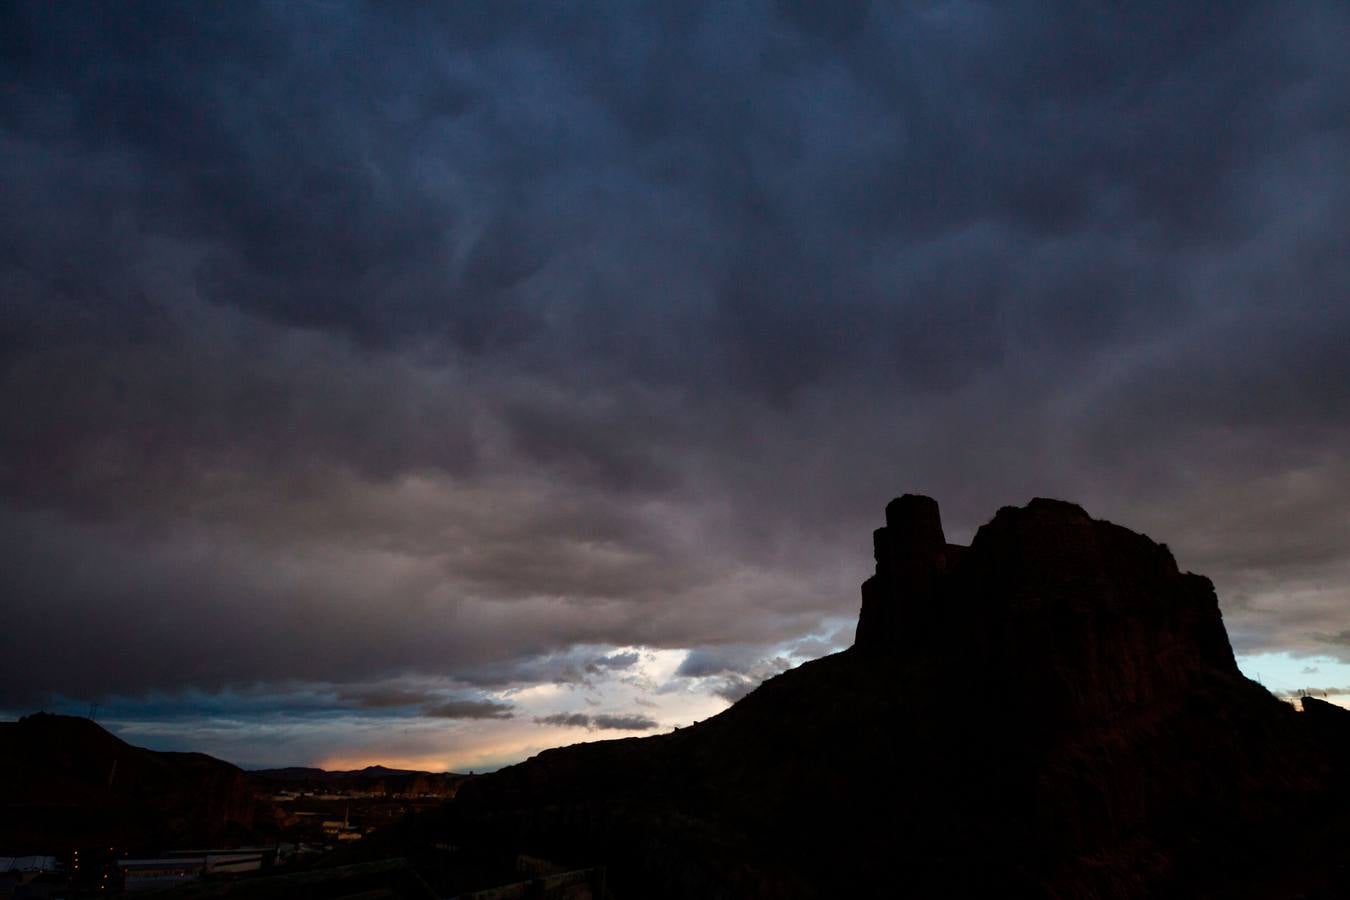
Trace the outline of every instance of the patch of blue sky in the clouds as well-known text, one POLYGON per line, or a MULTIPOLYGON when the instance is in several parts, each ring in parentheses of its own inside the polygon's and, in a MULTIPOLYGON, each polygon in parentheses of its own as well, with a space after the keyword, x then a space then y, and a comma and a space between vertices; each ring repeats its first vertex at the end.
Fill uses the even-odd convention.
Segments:
POLYGON ((1350 663, 1325 655, 1297 655, 1281 651, 1238 656, 1238 665, 1245 674, 1277 695, 1289 697, 1305 693, 1320 696, 1324 693, 1328 701, 1350 707, 1350 663))

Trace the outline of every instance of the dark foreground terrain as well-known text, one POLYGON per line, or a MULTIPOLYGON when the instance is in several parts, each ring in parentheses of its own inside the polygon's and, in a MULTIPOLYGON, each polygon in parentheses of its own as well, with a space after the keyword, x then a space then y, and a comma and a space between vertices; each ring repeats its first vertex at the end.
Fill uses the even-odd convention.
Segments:
MULTIPOLYGON (((0 857, 52 856, 62 869, 53 882, 80 886, 94 869, 115 873, 117 859, 152 857, 189 848, 218 851, 246 846, 307 845, 306 853, 362 837, 369 831, 450 798, 466 776, 375 767, 345 773, 306 768, 247 771, 205 754, 155 751, 130 745, 87 718, 39 713, 0 724, 0 857)), ((96 879, 95 891, 116 890, 115 878, 105 885, 96 879)), ((0 882, 0 900, 8 896, 0 882)))
POLYGON ((454 802, 373 835, 351 854, 411 857, 443 896, 485 885, 487 862, 526 853, 568 868, 604 864, 614 898, 1025 897, 1102 899, 1151 897, 1350 898, 1346 779, 1350 713, 1311 700, 1303 714, 1241 675, 1234 661, 1212 584, 1178 568, 1167 547, 1057 500, 1001 509, 966 548, 946 543, 933 500, 908 495, 891 503, 874 538, 877 573, 865 583, 856 646, 773 678, 724 714, 668 735, 564 747, 464 785, 454 802))
POLYGON ((360 770, 332 771, 309 767, 293 767, 252 770, 247 773, 250 784, 261 793, 288 792, 295 793, 392 796, 397 797, 453 797, 459 785, 467 777, 456 773, 435 773, 413 770, 394 769, 378 765, 372 765, 360 770))

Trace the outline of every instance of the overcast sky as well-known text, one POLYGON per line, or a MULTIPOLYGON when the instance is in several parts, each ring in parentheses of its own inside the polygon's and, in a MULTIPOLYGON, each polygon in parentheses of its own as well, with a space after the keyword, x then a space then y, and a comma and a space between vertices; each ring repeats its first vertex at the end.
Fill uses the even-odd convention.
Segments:
POLYGON ((964 541, 1002 505, 1055 495, 1170 544, 1183 567, 1212 576, 1243 664, 1329 688, 1350 687, 1350 513, 1350 6, 1342 2, 1056 2, 766 3, 330 3, 139 4, 7 3, 0 7, 0 711, 88 710, 140 744, 204 750, 244 764, 401 762, 463 768, 496 766, 555 743, 662 730, 714 713, 769 673, 848 644, 884 502, 908 490, 939 499, 950 539, 964 541))

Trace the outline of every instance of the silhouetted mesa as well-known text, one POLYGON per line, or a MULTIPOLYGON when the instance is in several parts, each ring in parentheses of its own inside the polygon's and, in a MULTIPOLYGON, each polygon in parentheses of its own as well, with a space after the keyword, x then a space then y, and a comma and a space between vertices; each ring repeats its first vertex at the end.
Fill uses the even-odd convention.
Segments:
POLYGON ((960 635, 962 652, 990 659, 1021 689, 1036 691, 1041 704, 1053 705, 1058 715, 1107 715, 1124 706, 1171 702, 1196 677, 1216 677, 1242 682, 1223 624, 1213 584, 1204 577, 1180 571, 1167 547, 1112 523, 1094 520, 1078 505, 1038 497, 1024 508, 1006 507, 978 531, 969 549, 945 542, 936 501, 908 494, 887 505, 885 527, 874 532, 876 574, 864 583, 856 646, 864 654, 931 654, 948 636, 960 635))

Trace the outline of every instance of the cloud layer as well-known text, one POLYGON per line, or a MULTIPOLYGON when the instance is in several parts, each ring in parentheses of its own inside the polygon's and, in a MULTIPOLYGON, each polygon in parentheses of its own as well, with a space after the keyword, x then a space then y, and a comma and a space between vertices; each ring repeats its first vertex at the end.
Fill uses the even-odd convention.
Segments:
POLYGON ((818 653, 839 646, 869 565, 867 536, 888 497, 911 490, 938 497, 952 537, 964 539, 1001 504, 1059 495, 1171 544, 1183 566, 1214 576, 1239 649, 1350 656, 1350 460, 1350 130, 1350 11, 1334 3, 1142 3, 1089 15, 1067 4, 950 2, 903 5, 764 3, 467 6, 457 11, 359 3, 238 3, 163 9, 16 3, 0 12, 0 158, 8 175, 0 245, 0 560, 6 611, 0 634, 0 708, 175 693, 330 691, 338 707, 522 728, 551 713, 513 712, 503 692, 541 685, 627 684, 641 698, 634 647, 692 651, 677 682, 732 699, 778 668, 786 648, 814 634, 818 653), (440 685, 435 696, 396 693, 420 678, 440 685))

